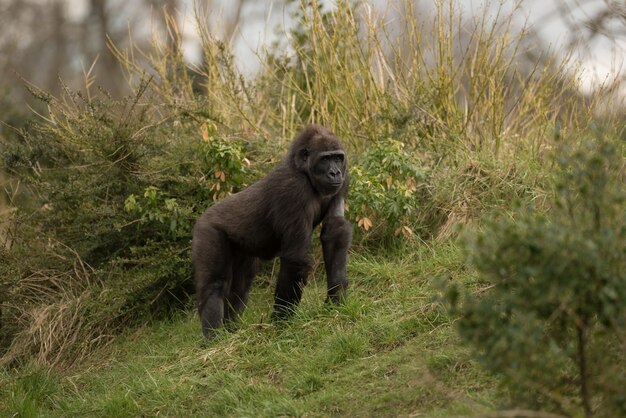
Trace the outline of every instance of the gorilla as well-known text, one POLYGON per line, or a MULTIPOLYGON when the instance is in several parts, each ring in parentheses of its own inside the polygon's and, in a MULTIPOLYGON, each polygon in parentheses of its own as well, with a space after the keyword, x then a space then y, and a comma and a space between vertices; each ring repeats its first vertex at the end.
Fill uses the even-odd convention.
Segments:
POLYGON ((193 230, 192 258, 198 307, 204 337, 210 338, 215 330, 226 322, 235 320, 245 308, 258 260, 280 257, 280 271, 277 280, 272 318, 286 318, 299 302, 310 268, 308 253, 313 229, 322 222, 320 235, 327 279, 327 301, 339 303, 345 298, 348 285, 346 274, 347 253, 352 239, 352 226, 344 217, 344 201, 348 188, 347 157, 337 137, 326 128, 318 125, 308 125, 295 138, 286 156, 278 166, 266 176, 249 187, 220 201, 206 210, 198 219, 193 230))

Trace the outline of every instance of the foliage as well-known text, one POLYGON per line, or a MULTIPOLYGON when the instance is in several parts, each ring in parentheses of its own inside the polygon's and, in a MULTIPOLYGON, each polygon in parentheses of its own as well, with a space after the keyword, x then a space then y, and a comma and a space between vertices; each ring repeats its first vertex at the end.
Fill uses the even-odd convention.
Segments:
POLYGON ((142 225, 163 225, 169 231, 164 234, 164 239, 188 239, 191 234, 191 225, 197 214, 193 212, 194 207, 201 210, 210 202, 216 201, 237 190, 242 186, 246 172, 246 164, 251 164, 244 156, 242 147, 234 142, 229 142, 213 139, 209 141, 207 136, 204 124, 201 131, 206 141, 199 146, 200 155, 202 156, 200 169, 201 175, 200 182, 205 183, 200 196, 196 196, 200 201, 191 201, 184 195, 182 196, 183 204, 155 186, 149 186, 145 189, 142 198, 132 194, 125 199, 124 208, 127 213, 131 215, 142 225))
POLYGON ((126 326, 185 303, 191 290, 189 252, 192 225, 199 213, 214 201, 240 188, 244 184, 248 161, 244 158, 242 146, 235 139, 223 140, 202 124, 175 113, 164 119, 150 100, 147 79, 134 96, 118 101, 105 97, 91 99, 67 90, 62 100, 34 92, 50 106, 52 124, 43 123, 14 141, 4 141, 2 149, 4 168, 24 189, 12 203, 15 208, 15 223, 10 249, 0 264, 8 297, 2 299, 2 316, 8 325, 0 329, 4 352, 2 365, 33 356, 45 364, 68 365, 105 343, 126 326))
POLYGON ((124 205, 125 211, 136 216, 141 224, 152 222, 169 225, 169 231, 173 237, 178 238, 189 234, 189 228, 185 228, 182 220, 189 217, 188 208, 181 208, 175 198, 169 198, 160 190, 154 186, 150 186, 145 189, 142 201, 138 201, 136 196, 132 194, 125 200, 124 205))
POLYGON ((411 238, 425 226, 420 224, 419 214, 429 197, 428 176, 414 155, 408 152, 404 143, 390 139, 377 143, 363 154, 358 162, 352 165, 350 172, 349 215, 360 231, 365 234, 364 239, 392 242, 396 237, 411 238))
MULTIPOLYGON (((459 327, 462 336, 476 347, 488 368, 505 375, 513 391, 534 407, 551 405, 555 410, 571 415, 578 415, 623 416, 626 412, 625 372, 626 312, 626 177, 623 145, 599 133, 596 137, 583 140, 580 144, 562 143, 557 152, 555 190, 551 210, 545 214, 531 208, 512 218, 493 220, 469 243, 470 259, 486 287, 476 294, 467 294, 464 303, 457 307, 461 316, 459 327)), ((450 297, 455 303, 459 293, 452 287, 450 297)))
POLYGON ((211 194, 211 200, 216 201, 240 189, 243 183, 246 173, 246 167, 251 164, 244 154, 243 147, 239 144, 232 141, 210 140, 210 137, 205 137, 203 128, 203 138, 206 138, 205 142, 201 148, 201 154, 203 158, 204 165, 203 178, 207 181, 210 186, 208 189, 211 194))
POLYGON ((127 223, 128 218, 123 210, 123 195, 139 189, 143 181, 139 173, 142 159, 159 148, 148 142, 151 130, 144 127, 150 123, 145 107, 139 102, 147 87, 145 83, 134 97, 118 102, 103 100, 90 101, 81 95, 68 93, 66 103, 58 102, 49 96, 34 92, 50 106, 55 124, 40 124, 34 132, 25 132, 18 142, 3 143, 4 169, 27 189, 27 200, 11 202, 17 209, 16 227, 10 254, 1 263, 7 274, 10 297, 3 306, 3 313, 13 326, 1 330, 12 344, 2 361, 10 362, 25 355, 34 355, 42 361, 53 363, 66 360, 67 350, 78 356, 100 334, 104 334, 122 309, 119 302, 129 290, 107 287, 102 278, 115 277, 120 273, 110 263, 138 241, 139 236, 123 233, 119 226, 127 223), (102 315, 106 303, 115 313, 102 315), (61 331, 63 338, 55 336, 61 331))

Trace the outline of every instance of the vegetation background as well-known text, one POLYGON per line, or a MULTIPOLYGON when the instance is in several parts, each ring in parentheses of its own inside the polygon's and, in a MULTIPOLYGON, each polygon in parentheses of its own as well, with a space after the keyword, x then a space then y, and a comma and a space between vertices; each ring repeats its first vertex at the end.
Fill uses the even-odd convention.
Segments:
MULTIPOLYGON (((455 0, 428 3, 397 1, 382 11, 368 2, 339 1, 331 7, 314 2, 285 2, 294 24, 287 37, 257 53, 262 66, 251 76, 236 67, 232 49, 246 1, 233 2, 233 14, 218 27, 209 17, 211 2, 195 9, 195 36, 199 47, 195 63, 184 55, 190 28, 181 20, 177 2, 131 2, 122 11, 153 18, 151 32, 139 23, 120 24, 118 3, 92 0, 79 20, 71 2, 1 2, 7 36, 1 45, 3 80, 15 80, 14 68, 24 80, 4 84, 0 141, 2 185, 0 287, 0 414, 10 416, 329 416, 396 416, 609 417, 626 415, 626 228, 624 78, 619 72, 590 88, 574 53, 545 49, 537 32, 520 19, 520 3, 496 2, 467 14, 455 0), (313 244, 314 274, 294 318, 279 324, 268 321, 277 263, 266 264, 254 285, 249 306, 240 324, 207 343, 202 340, 193 304, 189 257, 191 226, 206 206, 251 184, 275 165, 299 127, 312 121, 330 126, 348 147, 352 182, 346 211, 356 230, 348 268, 352 290, 345 306, 323 305, 325 286, 318 241, 313 244), (15 36, 19 22, 32 22, 30 37, 15 36)), ((577 3, 562 2, 557 15, 575 28, 574 52, 602 37, 621 53, 626 12, 621 2, 601 2, 594 13, 581 17, 577 3)))

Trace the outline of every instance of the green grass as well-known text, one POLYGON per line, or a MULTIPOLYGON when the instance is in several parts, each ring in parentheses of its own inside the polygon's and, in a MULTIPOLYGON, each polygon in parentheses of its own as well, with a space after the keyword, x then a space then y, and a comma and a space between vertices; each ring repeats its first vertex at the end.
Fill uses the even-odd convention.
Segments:
POLYGON ((300 307, 290 320, 276 324, 268 321, 272 298, 272 286, 267 277, 261 277, 253 288, 250 305, 236 329, 222 332, 210 344, 203 341, 195 312, 190 309, 167 321, 152 324, 128 333, 94 355, 85 363, 61 373, 26 367, 14 376, 5 373, 1 393, 0 413, 4 415, 31 416, 318 416, 338 415, 359 416, 390 416, 418 414, 426 416, 478 416, 494 408, 499 399, 496 382, 480 369, 460 342, 451 320, 436 298, 441 278, 464 275, 460 251, 454 244, 437 244, 433 247, 422 245, 404 250, 403 255, 381 257, 353 254, 350 261, 351 293, 346 305, 339 307, 324 305, 324 278, 318 274, 307 287, 300 307))

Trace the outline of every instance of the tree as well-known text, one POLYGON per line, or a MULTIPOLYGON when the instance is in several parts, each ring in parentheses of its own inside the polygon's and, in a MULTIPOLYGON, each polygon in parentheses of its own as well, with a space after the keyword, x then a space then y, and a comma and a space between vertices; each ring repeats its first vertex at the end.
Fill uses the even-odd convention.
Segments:
POLYGON ((521 394, 523 403, 533 399, 534 405, 576 415, 582 410, 585 416, 624 416, 626 412, 626 230, 624 146, 599 134, 596 138, 584 140, 578 147, 563 143, 557 152, 555 190, 550 210, 544 214, 536 209, 527 209, 515 218, 493 220, 469 242, 470 261, 476 267, 480 279, 488 283, 487 290, 465 295, 464 302, 459 305, 457 290, 451 287, 449 297, 460 316, 459 327, 462 337, 476 347, 488 368, 503 375, 514 393, 521 394))

